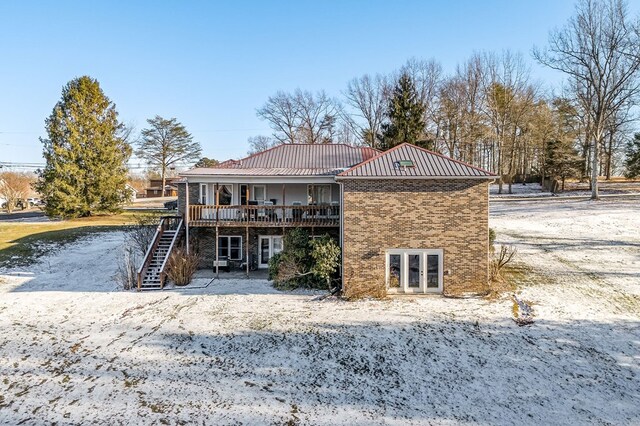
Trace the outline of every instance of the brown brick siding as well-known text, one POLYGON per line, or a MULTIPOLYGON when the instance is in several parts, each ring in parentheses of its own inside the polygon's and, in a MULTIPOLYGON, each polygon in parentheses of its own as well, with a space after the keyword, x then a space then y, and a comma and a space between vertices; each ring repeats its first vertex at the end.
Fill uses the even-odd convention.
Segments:
MULTIPOLYGON (((215 257, 215 227, 190 227, 190 239, 192 246, 196 248, 202 257, 200 268, 212 268, 215 257)), ((249 228, 249 250, 250 258, 254 257, 256 265, 258 261, 258 237, 264 235, 283 235, 283 228, 265 227, 263 228, 249 228)), ((246 257, 246 228, 238 227, 220 227, 218 231, 219 236, 242 236, 242 252, 243 262, 246 257)), ((336 228, 315 228, 315 235, 331 234, 338 241, 339 230, 336 228)), ((240 267, 241 261, 238 261, 236 266, 240 267)), ((311 234, 312 231, 310 227, 307 231, 311 234)), ((288 230, 294 228, 286 228, 288 230)))
POLYGON ((421 249, 444 249, 444 271, 450 270, 450 275, 445 273, 443 289, 445 294, 456 294, 464 292, 478 292, 487 290, 488 274, 488 182, 475 180, 355 180, 343 180, 344 239, 343 244, 344 293, 346 297, 379 296, 385 294, 385 250, 392 248, 421 249))

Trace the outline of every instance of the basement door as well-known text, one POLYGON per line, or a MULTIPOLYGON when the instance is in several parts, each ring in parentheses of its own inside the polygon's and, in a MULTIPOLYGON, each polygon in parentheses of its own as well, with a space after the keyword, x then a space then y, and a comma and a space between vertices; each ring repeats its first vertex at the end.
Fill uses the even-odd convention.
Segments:
POLYGON ((435 293, 442 292, 443 282, 443 249, 422 250, 416 249, 391 249, 386 251, 386 280, 389 293, 435 293))
POLYGON ((258 268, 263 269, 268 268, 268 263, 271 257, 276 254, 282 252, 282 236, 259 236, 259 246, 258 244, 259 257, 258 268))

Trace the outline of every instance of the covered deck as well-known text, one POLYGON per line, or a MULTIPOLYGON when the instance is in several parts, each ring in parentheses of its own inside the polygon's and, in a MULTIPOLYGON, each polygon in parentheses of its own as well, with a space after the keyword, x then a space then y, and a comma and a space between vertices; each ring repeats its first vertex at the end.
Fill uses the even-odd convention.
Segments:
POLYGON ((250 226, 267 227, 298 227, 302 226, 317 227, 338 227, 340 223, 340 208, 339 203, 333 202, 329 204, 315 205, 271 205, 267 204, 259 205, 191 205, 188 209, 188 222, 190 226, 211 226, 244 227, 250 226))

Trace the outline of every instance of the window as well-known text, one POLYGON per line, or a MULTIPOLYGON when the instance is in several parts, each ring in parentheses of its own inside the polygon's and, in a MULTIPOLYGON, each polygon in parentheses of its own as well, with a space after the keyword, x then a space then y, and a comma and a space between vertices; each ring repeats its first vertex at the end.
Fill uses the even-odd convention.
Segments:
POLYGON ((426 287, 429 289, 433 288, 437 289, 439 286, 439 256, 437 255, 427 254, 427 282, 426 287))
POLYGON ((266 186, 264 185, 253 185, 253 200, 256 201, 260 201, 264 202, 266 199, 266 186))
POLYGON ((401 281, 401 254, 389 254, 388 267, 388 285, 390 289, 399 289, 401 281))
POLYGON ((204 205, 208 204, 208 195, 207 184, 200 184, 200 189, 199 196, 200 204, 204 205))
POLYGON ((386 253, 386 280, 388 289, 390 293, 416 293, 441 292, 443 285, 443 249, 389 249, 386 253))
POLYGON ((231 205, 232 201, 232 186, 230 185, 221 185, 218 189, 218 199, 219 205, 231 205))
POLYGON ((308 185, 308 205, 313 205, 330 204, 331 200, 331 185, 308 185))
POLYGON ((218 236, 218 254, 220 258, 224 256, 231 260, 242 260, 242 236, 218 236))

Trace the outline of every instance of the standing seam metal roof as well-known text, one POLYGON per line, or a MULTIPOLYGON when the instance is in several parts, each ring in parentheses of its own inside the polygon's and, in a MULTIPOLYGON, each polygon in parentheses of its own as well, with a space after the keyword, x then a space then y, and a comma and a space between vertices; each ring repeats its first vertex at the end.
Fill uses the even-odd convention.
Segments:
POLYGON ((495 178, 496 175, 477 167, 450 158, 445 156, 410 144, 404 143, 378 155, 339 174, 338 177, 372 177, 447 177, 460 178, 464 177, 485 178, 495 178), (408 160, 413 163, 413 167, 399 167, 399 161, 408 160))
POLYGON ((283 144, 236 161, 228 160, 213 168, 196 168, 180 174, 183 175, 260 175, 264 176, 273 175, 277 176, 292 175, 335 175, 375 156, 380 152, 370 147, 358 147, 342 144, 283 144))

